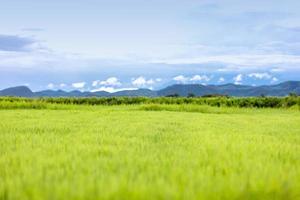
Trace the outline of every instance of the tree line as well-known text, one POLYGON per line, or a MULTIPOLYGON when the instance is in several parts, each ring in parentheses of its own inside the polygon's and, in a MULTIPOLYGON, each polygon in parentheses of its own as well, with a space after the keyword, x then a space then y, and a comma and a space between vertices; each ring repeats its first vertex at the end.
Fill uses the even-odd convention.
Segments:
POLYGON ((233 97, 212 95, 203 97, 196 97, 190 94, 189 97, 179 97, 175 95, 167 97, 157 97, 153 98, 147 97, 82 97, 78 98, 74 97, 55 97, 32 98, 10 97, 0 97, 0 103, 6 102, 15 103, 19 102, 28 103, 36 103, 40 104, 44 103, 57 104, 87 105, 123 105, 146 104, 187 104, 206 105, 220 107, 226 106, 227 107, 240 107, 267 108, 288 108, 297 105, 300 107, 300 97, 296 95, 292 95, 285 97, 267 97, 263 96, 259 97, 233 97))

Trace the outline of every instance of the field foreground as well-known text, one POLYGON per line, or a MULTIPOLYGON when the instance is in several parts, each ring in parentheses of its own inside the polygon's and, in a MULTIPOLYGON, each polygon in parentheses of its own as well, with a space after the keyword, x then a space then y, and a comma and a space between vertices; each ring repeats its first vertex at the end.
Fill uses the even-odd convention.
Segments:
POLYGON ((141 105, 121 106, 70 106, 53 109, 0 109, 0 200, 24 200, 115 199, 300 199, 300 112, 296 110, 272 109, 232 109, 228 108, 200 109, 176 109, 175 105, 162 107, 156 106, 145 107, 141 105))

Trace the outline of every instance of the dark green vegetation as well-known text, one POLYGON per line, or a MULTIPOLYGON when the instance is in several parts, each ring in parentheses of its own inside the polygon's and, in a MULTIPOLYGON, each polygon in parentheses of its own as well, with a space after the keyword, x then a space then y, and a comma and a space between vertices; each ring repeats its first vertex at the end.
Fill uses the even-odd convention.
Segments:
POLYGON ((130 97, 139 96, 153 97, 170 96, 176 97, 181 96, 187 97, 202 96, 209 96, 213 95, 222 96, 263 96, 286 96, 292 93, 299 95, 300 93, 300 81, 289 81, 274 85, 257 86, 237 85, 232 84, 218 85, 209 85, 193 84, 185 85, 181 84, 173 85, 157 91, 153 91, 148 89, 144 89, 121 91, 113 93, 109 93, 104 91, 94 92, 89 92, 87 91, 83 92, 75 90, 68 92, 61 90, 53 91, 55 90, 48 90, 36 92, 32 92, 28 87, 23 86, 10 88, 0 91, 0 96, 10 96, 33 97, 109 97, 132 96, 130 97))
MULTIPOLYGON (((72 99, 26 99, 0 98, 0 200, 7 200, 74 200, 121 199, 211 199, 275 199, 291 200, 300 198, 300 113, 298 109, 284 109, 224 107, 181 103, 186 100, 218 102, 214 99, 162 98, 154 99, 157 103, 141 104, 144 101, 154 101, 148 98, 72 99), (92 106, 87 104, 95 105, 97 101, 106 104, 116 106, 92 106), (136 101, 141 105, 131 105, 136 101), (160 105, 158 101, 166 102, 160 105), (125 105, 114 105, 121 103, 125 105)), ((268 101, 263 98, 254 99, 250 98, 244 101, 268 101)), ((240 102, 244 99, 221 99, 227 101, 240 102)), ((280 102, 290 102, 288 98, 276 99, 280 102)), ((300 101, 295 96, 295 101, 300 101)))
POLYGON ((155 98, 141 97, 108 97, 98 98, 94 97, 86 98, 27 98, 5 97, 0 97, 0 108, 20 108, 23 106, 26 108, 32 107, 33 108, 45 108, 49 107, 49 103, 53 108, 57 104, 87 105, 123 105, 146 104, 186 104, 205 105, 217 107, 226 107, 267 108, 288 108, 296 106, 300 106, 300 97, 292 95, 288 97, 256 97, 240 98, 218 97, 197 97, 193 98, 183 97, 159 97, 155 98))

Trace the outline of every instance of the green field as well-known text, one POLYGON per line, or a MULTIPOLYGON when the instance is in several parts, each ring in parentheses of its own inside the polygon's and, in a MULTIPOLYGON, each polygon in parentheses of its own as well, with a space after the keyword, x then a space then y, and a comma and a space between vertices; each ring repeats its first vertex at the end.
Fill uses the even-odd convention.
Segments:
POLYGON ((128 105, 114 106, 59 105, 38 109, 18 108, 0 109, 0 200, 24 200, 135 199, 294 199, 300 199, 300 112, 296 109, 221 108, 195 105, 128 105))

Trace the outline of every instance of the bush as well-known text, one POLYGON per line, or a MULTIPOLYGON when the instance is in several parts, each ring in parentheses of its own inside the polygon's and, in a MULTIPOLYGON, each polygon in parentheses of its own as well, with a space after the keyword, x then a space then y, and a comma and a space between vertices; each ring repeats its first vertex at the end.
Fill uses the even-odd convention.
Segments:
POLYGON ((83 105, 122 105, 145 104, 174 104, 181 105, 185 104, 206 105, 218 107, 227 107, 268 108, 288 108, 296 105, 300 105, 300 97, 295 96, 283 97, 253 97, 241 98, 225 97, 219 96, 217 97, 195 97, 191 98, 185 97, 158 97, 154 98, 142 97, 119 97, 99 98, 95 97, 85 98, 31 98, 5 97, 0 97, 0 108, 19 108, 23 107, 32 108, 43 108, 47 106, 47 104, 60 104, 83 105))

